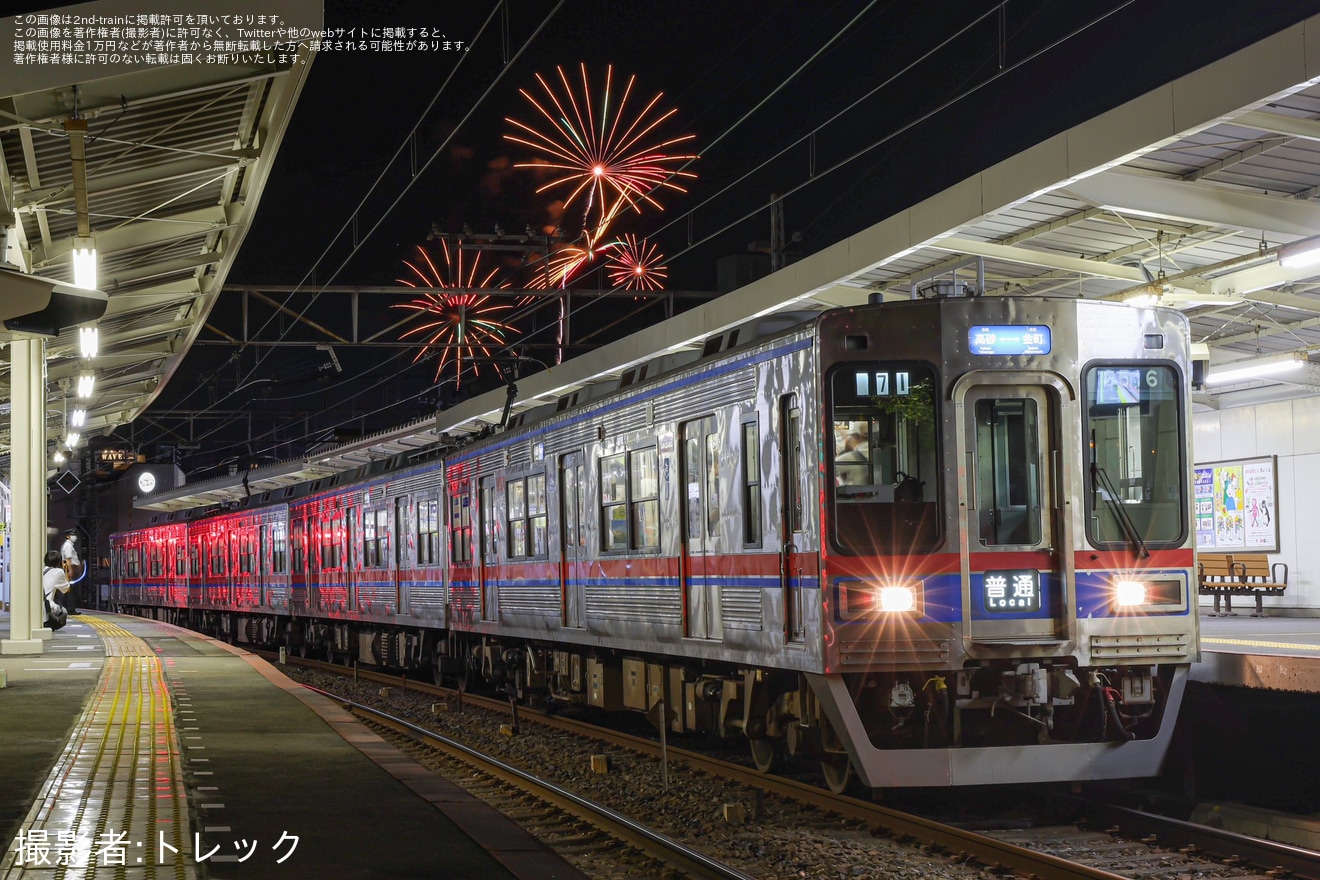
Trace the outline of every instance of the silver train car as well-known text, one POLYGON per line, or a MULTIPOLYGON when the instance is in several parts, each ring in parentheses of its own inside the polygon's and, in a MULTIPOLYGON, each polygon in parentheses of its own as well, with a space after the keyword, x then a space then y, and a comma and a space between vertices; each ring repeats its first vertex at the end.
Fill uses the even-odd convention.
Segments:
POLYGON ((835 309, 778 329, 752 325, 708 339, 702 358, 680 366, 663 357, 624 375, 616 389, 586 389, 557 405, 524 413, 502 432, 410 462, 397 461, 252 498, 244 508, 212 514, 163 515, 150 527, 113 536, 113 597, 126 610, 209 630, 235 640, 433 672, 437 680, 613 710, 654 711, 672 731, 744 739, 757 766, 768 771, 782 756, 808 756, 829 786, 921 787, 1138 777, 1160 772, 1198 642, 1189 484, 1190 362, 1187 324, 1177 311, 1062 298, 953 297, 835 309))

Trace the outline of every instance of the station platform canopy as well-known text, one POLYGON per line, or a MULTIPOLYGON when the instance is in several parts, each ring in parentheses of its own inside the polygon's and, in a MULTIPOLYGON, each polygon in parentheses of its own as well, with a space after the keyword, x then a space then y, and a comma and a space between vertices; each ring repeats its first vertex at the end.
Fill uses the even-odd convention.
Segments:
MULTIPOLYGON (((866 303, 872 296, 901 300, 940 284, 984 286, 983 295, 1062 295, 1167 304, 1188 314, 1194 342, 1205 343, 1211 371, 1285 359, 1300 361, 1298 369, 1269 378, 1243 378, 1210 387, 1197 397, 1199 406, 1236 406, 1306 395, 1320 390, 1320 310, 1320 263, 1297 262, 1320 236, 1320 19, 1316 16, 1047 139, 939 193, 760 280, 575 359, 518 380, 513 417, 619 378, 662 355, 699 354, 709 337, 775 315, 866 303)), ((299 460, 138 500, 138 508, 166 510, 238 500, 264 486, 320 477, 386 458, 458 441, 501 423, 506 404, 505 391, 493 391, 443 411, 436 417, 299 460)), ((20 131, 0 131, 7 164, 24 156, 20 131)), ((177 302, 162 305, 161 320, 187 323, 195 319, 177 302)), ((122 331, 154 319, 136 308, 122 331)), ((42 230, 34 218, 24 221, 34 237, 42 230)), ((101 423, 134 413, 130 405, 101 423)))

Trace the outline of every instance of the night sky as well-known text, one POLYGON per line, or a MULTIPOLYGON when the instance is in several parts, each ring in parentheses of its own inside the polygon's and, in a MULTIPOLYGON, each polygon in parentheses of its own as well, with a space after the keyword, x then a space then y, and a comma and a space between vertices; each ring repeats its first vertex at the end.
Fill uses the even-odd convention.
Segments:
MULTIPOLYGON (((473 46, 421 126, 415 143, 416 168, 435 158, 414 180, 407 148, 356 217, 360 248, 337 234, 461 57, 455 52, 420 55, 323 53, 317 57, 228 284, 392 284, 433 226, 445 232, 564 228, 575 232, 582 221, 559 211, 552 194, 536 195, 537 173, 511 167, 531 154, 504 139, 507 116, 536 120, 518 89, 538 90, 534 76, 585 62, 597 90, 609 63, 618 79, 638 75, 632 107, 663 91, 661 106, 679 108, 664 131, 697 135, 687 152, 699 152, 687 193, 663 193, 664 211, 623 217, 613 229, 651 237, 665 254, 671 289, 715 290, 717 260, 768 239, 770 193, 785 193, 785 226, 799 256, 824 248, 1022 149, 1320 10, 1320 1, 1267 3, 1218 0, 1012 0, 1003 6, 986 2, 745 2, 741 0, 568 0, 551 17, 552 2, 516 2, 507 23, 507 56, 499 12, 479 39, 490 3, 350 2, 326 3, 326 27, 424 27, 473 46)), ((409 421, 499 382, 493 372, 435 391, 433 361, 410 366, 411 351, 336 348, 343 372, 332 371, 326 355, 311 348, 274 351, 198 345, 143 421, 118 431, 154 459, 177 457, 192 482, 237 467, 303 455, 313 443, 339 441, 409 421), (178 411, 209 409, 184 448, 177 447, 178 411)), ((661 318, 654 308, 628 319, 636 305, 629 295, 585 305, 572 319, 578 328, 618 322, 614 336, 661 318)), ((401 319, 396 297, 363 299, 363 336, 401 319)), ((346 300, 326 295, 311 305, 308 316, 348 336, 346 300)), ((238 330, 238 295, 225 295, 210 321, 230 333, 238 330)), ((609 289, 602 272, 594 272, 579 286, 609 289)), ((306 328, 292 328, 288 339, 316 339, 306 328)), ((263 337, 271 340, 289 323, 276 320, 263 337)), ((525 322, 544 328, 550 323, 545 312, 525 322)), ((521 351, 547 359, 532 339, 521 351)), ((273 313, 262 305, 251 314, 260 323, 273 313)), ((298 294, 289 305, 301 311, 309 298, 298 294)))

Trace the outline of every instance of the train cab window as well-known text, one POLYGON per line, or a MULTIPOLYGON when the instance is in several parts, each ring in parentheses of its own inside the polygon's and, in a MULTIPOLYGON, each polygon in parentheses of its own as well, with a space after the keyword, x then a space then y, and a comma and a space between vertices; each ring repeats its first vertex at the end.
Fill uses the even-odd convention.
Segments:
POLYGON ((625 454, 603 457, 600 462, 601 510, 601 551, 621 551, 628 548, 627 475, 625 454))
POLYGON ((1103 548, 1181 544, 1187 533, 1187 468, 1179 373, 1171 366, 1148 362, 1095 365, 1085 370, 1086 406, 1085 428, 1090 456, 1087 475, 1087 533, 1093 545, 1103 548))
POLYGON ((471 510, 471 497, 465 484, 459 492, 450 496, 450 545, 451 560, 456 563, 469 563, 471 559, 471 537, 472 533, 471 510))
POLYGON ((926 364, 913 362, 895 363, 858 362, 836 365, 829 375, 830 404, 827 423, 833 432, 825 437, 828 481, 832 498, 829 533, 839 552, 858 555, 923 552, 933 549, 940 535, 938 444, 938 383, 935 371, 926 364))
POLYGON ((642 550, 658 550, 660 545, 659 530, 659 478, 657 449, 653 447, 630 452, 630 500, 632 535, 632 548, 642 550))
POLYGON ((742 450, 743 484, 742 500, 744 533, 744 545, 749 546, 760 546, 762 541, 762 511, 760 453, 759 449, 760 439, 759 425, 753 420, 743 424, 742 450))

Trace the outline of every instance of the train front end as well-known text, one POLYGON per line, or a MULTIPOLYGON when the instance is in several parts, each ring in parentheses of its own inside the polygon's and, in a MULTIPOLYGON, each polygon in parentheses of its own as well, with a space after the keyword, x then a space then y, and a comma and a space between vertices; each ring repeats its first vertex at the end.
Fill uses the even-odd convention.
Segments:
POLYGON ((1157 774, 1166 755, 1188 671, 1198 646, 1189 496, 1189 344, 1186 320, 1176 311, 1070 299, 968 297, 877 305, 828 313, 820 322, 821 619, 825 672, 808 678, 850 766, 871 787, 964 785, 1135 777, 1157 774))

